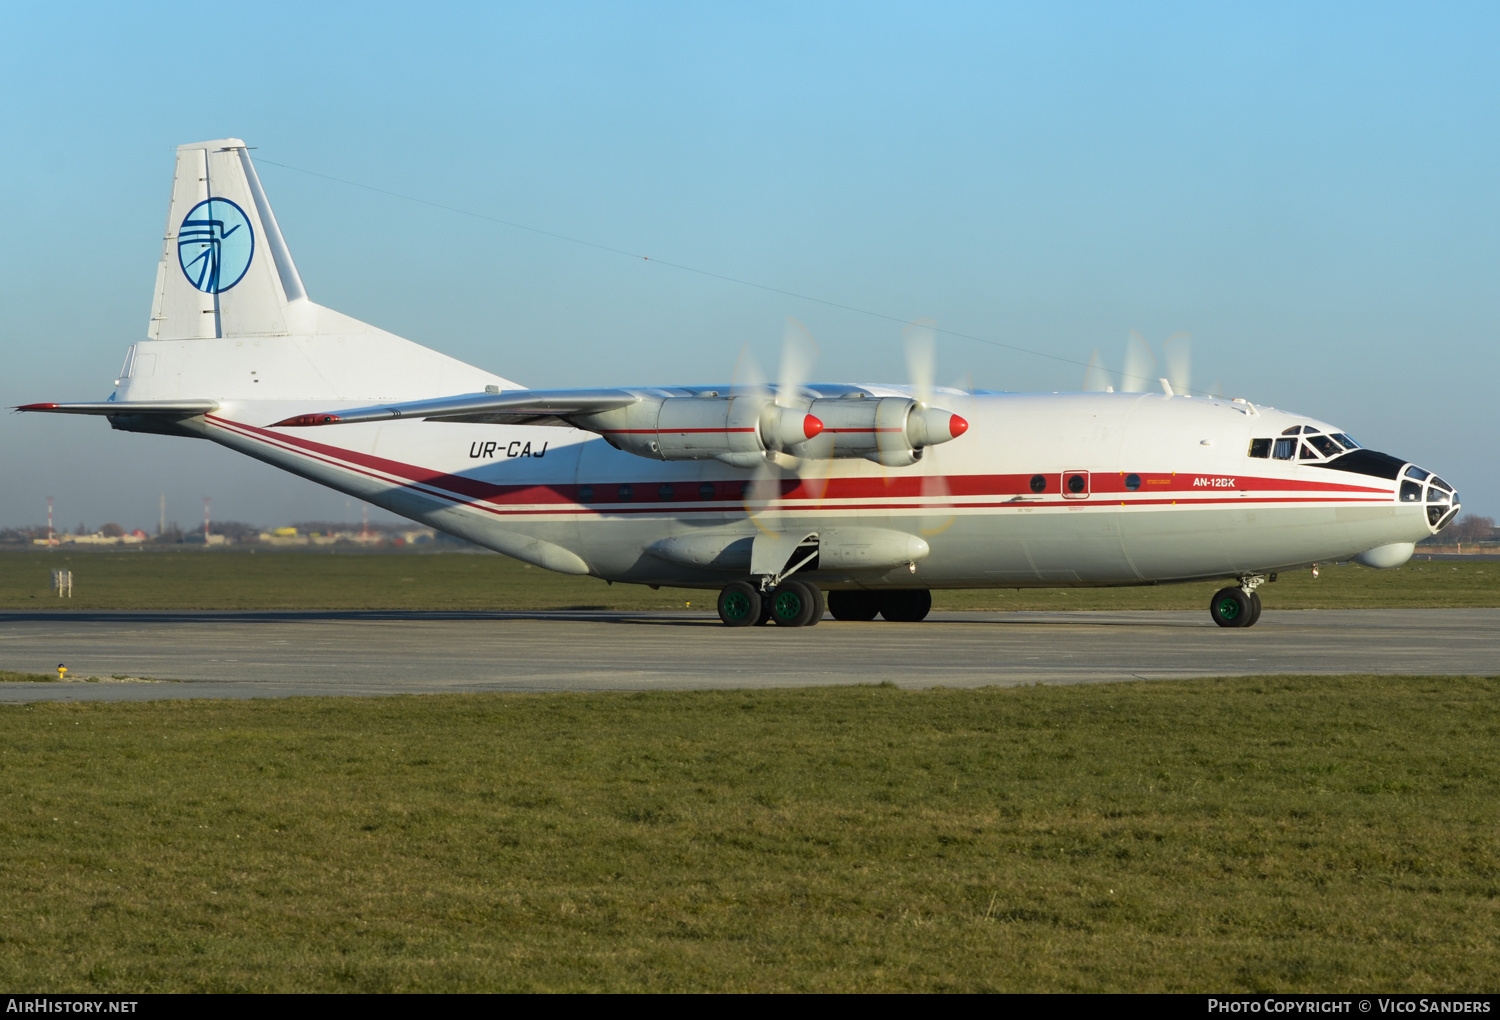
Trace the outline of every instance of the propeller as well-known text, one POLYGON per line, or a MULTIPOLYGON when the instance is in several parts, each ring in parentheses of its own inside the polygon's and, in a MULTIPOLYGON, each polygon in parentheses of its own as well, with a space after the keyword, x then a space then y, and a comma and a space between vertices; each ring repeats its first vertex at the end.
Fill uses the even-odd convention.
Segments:
POLYGON ((1083 390, 1091 392, 1113 392, 1114 388, 1112 384, 1110 374, 1103 365, 1097 347, 1090 357, 1085 373, 1083 390))
POLYGON ((1191 359, 1191 336, 1186 332, 1178 332, 1168 337, 1162 344, 1163 358, 1165 364, 1166 376, 1174 392, 1186 394, 1191 391, 1190 363, 1191 359))
POLYGON ((1131 393, 1144 392, 1153 387, 1157 376, 1158 362, 1148 343, 1140 333, 1132 329, 1128 334, 1121 391, 1131 393))
MULTIPOLYGON (((1128 333, 1123 374, 1120 388, 1122 392, 1138 393, 1153 390, 1164 377, 1173 393, 1184 394, 1191 392, 1191 335, 1185 331, 1172 334, 1161 345, 1162 355, 1160 361, 1146 339, 1137 331, 1132 329, 1128 333)), ((1089 391, 1109 390, 1109 375, 1099 360, 1097 349, 1090 359, 1085 375, 1084 390, 1089 391)))
MULTIPOLYGON (((795 319, 788 317, 775 391, 769 390, 758 364, 747 348, 742 351, 736 371, 735 388, 754 400, 767 402, 761 417, 762 435, 793 439, 810 438, 801 428, 806 416, 798 416, 810 403, 805 391, 820 352, 816 342, 804 325, 795 319)), ((799 471, 805 466, 799 459, 780 451, 771 450, 756 463, 745 496, 746 512, 761 526, 757 519, 782 493, 782 482, 789 477, 809 483, 819 499, 826 488, 830 466, 825 466, 820 478, 803 479, 799 471)))
MULTIPOLYGON (((913 396, 924 406, 932 406, 936 373, 936 338, 935 323, 929 319, 918 319, 907 325, 903 331, 907 368, 913 396)), ((937 446, 924 449, 921 491, 924 506, 937 513, 925 512, 919 522, 919 529, 923 535, 935 535, 947 530, 957 518, 950 511, 951 489, 940 463, 947 455, 939 452, 937 446)))

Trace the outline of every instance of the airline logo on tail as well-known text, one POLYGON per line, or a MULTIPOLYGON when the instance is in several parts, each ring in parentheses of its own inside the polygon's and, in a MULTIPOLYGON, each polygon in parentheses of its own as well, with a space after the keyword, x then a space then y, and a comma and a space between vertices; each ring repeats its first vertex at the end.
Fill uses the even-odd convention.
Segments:
POLYGON ((178 233, 178 260, 186 278, 199 291, 214 294, 229 290, 241 281, 249 267, 254 253, 254 232, 244 211, 229 199, 211 197, 197 204, 185 216, 178 233))

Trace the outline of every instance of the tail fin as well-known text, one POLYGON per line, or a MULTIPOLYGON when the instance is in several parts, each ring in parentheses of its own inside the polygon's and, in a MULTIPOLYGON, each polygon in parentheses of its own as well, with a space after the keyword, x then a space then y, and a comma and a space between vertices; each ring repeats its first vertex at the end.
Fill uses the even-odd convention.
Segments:
POLYGON ((461 392, 521 386, 310 301, 243 141, 233 138, 178 146, 167 226, 157 276, 148 342, 130 348, 112 401, 162 401, 210 399, 345 399, 369 404, 370 398, 408 400, 461 392))
POLYGON ((151 339, 174 340, 283 335, 288 333, 287 305, 307 295, 243 142, 235 138, 179 145, 171 199, 148 334, 151 339))

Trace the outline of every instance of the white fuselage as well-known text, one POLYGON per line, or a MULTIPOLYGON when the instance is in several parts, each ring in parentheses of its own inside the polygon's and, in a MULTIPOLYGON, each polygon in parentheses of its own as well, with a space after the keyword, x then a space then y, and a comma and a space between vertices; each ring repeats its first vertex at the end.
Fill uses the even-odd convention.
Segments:
POLYGON ((550 568, 639 583, 716 588, 748 571, 744 541, 763 533, 896 533, 920 536, 931 552, 910 562, 820 567, 807 577, 826 587, 995 587, 1146 584, 1261 574, 1322 561, 1345 560, 1377 547, 1417 541, 1433 532, 1423 502, 1401 502, 1398 480, 1322 467, 1320 461, 1251 458, 1250 443, 1304 424, 1338 432, 1309 418, 1236 401, 1155 394, 942 395, 943 402, 970 421, 969 433, 899 470, 856 459, 831 460, 786 472, 775 486, 750 486, 752 472, 712 461, 657 462, 615 450, 597 435, 568 428, 400 421, 308 430, 265 426, 307 406, 298 401, 227 401, 217 412, 187 424, 207 438, 468 540, 550 568), (669 538, 698 552, 666 558, 658 552, 669 538))

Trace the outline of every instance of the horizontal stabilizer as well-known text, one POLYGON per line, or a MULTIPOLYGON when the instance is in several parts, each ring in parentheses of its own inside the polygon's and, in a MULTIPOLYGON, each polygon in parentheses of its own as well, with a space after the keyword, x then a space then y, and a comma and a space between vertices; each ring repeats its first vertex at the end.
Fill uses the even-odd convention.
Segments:
POLYGON ((112 401, 81 403, 33 403, 16 407, 15 411, 110 416, 141 414, 186 417, 209 413, 218 409, 219 402, 211 400, 171 401, 112 401))
POLYGON ((414 418, 438 421, 463 422, 547 424, 546 418, 558 423, 572 415, 593 414, 634 404, 641 399, 637 394, 618 389, 597 390, 519 390, 506 393, 482 393, 298 415, 273 423, 272 427, 301 427, 383 421, 414 418))

